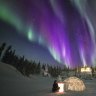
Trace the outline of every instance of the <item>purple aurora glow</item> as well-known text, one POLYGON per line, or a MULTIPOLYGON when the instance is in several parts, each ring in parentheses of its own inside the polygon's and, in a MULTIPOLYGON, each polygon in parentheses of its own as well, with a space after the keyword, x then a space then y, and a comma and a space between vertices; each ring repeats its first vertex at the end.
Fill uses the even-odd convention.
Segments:
MULTIPOLYGON (((60 63, 65 65, 71 68, 79 66, 92 65, 95 51, 95 45, 92 31, 92 27, 90 27, 91 24, 89 18, 79 10, 81 8, 77 8, 76 4, 77 4, 76 0, 25 0, 21 0, 17 3, 14 1, 10 0, 12 3, 9 4, 6 0, 3 0, 2 3, 7 5, 12 14, 14 13, 13 11, 16 11, 15 13, 16 14, 18 13, 19 20, 21 21, 21 25, 26 26, 24 30, 24 28, 19 28, 24 31, 26 28, 26 30, 23 34, 27 36, 30 41, 35 42, 33 41, 38 42, 43 45, 46 46, 54 58, 56 60, 60 63), (18 8, 12 9, 14 5, 18 4, 17 5, 19 4, 18 8), (30 26, 30 31, 28 31, 29 29, 30 26), (72 1, 73 1, 75 2, 73 3, 72 1), (15 10, 19 10, 18 9, 20 10, 18 11, 15 10), (22 18, 23 16, 23 20, 22 18)), ((7 22, 11 23, 10 22, 15 26, 16 26, 18 22, 14 23, 11 19, 7 22)), ((13 15, 11 15, 15 18, 17 18, 13 15)), ((2 11, 4 8, 3 6, 3 8, 2 11)), ((4 19, 6 18, 1 18, 4 19)))

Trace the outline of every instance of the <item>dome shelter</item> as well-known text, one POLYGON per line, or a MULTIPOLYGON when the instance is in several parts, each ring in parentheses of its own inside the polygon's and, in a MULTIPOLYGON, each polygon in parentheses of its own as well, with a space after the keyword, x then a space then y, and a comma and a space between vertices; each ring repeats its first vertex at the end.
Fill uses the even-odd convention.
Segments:
POLYGON ((84 91, 85 89, 85 83, 84 85, 83 81, 76 77, 70 77, 64 80, 64 90, 66 91, 70 90, 71 91, 84 91))

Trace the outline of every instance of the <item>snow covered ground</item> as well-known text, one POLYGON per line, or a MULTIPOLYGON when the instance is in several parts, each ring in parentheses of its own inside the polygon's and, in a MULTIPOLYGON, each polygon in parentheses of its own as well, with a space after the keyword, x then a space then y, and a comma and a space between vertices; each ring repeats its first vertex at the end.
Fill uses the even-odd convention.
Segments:
MULTIPOLYGON (((51 90, 54 79, 52 78, 45 77, 39 76, 34 75, 29 78, 22 76, 23 75, 19 72, 13 67, 9 65, 2 63, 0 63, 0 96, 55 96, 59 95, 59 96, 61 95, 53 93, 52 94, 51 90)), ((94 80, 88 80, 84 81, 86 86, 86 90, 83 92, 66 92, 63 94, 60 96, 92 96, 96 96, 96 79, 92 79, 94 80)))

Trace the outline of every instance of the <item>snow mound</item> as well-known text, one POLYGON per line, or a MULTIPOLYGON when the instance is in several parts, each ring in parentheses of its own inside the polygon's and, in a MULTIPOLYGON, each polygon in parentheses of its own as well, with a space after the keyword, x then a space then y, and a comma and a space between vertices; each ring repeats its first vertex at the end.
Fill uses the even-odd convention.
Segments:
POLYGON ((10 77, 21 77, 22 75, 17 69, 12 66, 11 65, 0 62, 0 78, 3 77, 7 78, 10 77))
POLYGON ((51 93, 51 88, 54 80, 52 78, 44 77, 43 77, 39 75, 32 75, 28 78, 29 77, 24 76, 15 68, 10 65, 3 63, 0 62, 0 96, 52 96, 50 95, 51 93))

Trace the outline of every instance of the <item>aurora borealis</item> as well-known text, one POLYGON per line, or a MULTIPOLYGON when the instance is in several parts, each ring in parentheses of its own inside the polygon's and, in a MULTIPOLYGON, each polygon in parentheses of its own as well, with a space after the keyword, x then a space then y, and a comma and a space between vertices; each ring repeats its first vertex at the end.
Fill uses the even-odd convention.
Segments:
POLYGON ((73 67, 89 65, 91 66, 95 64, 94 62, 95 60, 95 45, 95 31, 96 9, 95 4, 96 4, 95 0, 0 0, 0 19, 1 19, 15 27, 21 35, 23 35, 31 42, 38 42, 41 46, 45 46, 49 51, 55 60, 61 64, 65 64, 68 67, 73 68, 73 67))

